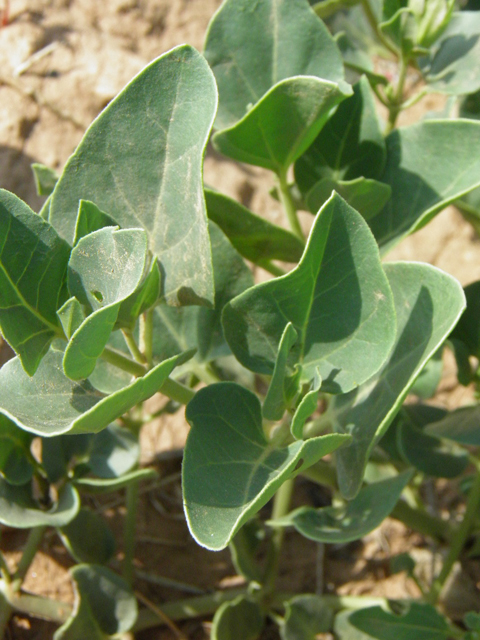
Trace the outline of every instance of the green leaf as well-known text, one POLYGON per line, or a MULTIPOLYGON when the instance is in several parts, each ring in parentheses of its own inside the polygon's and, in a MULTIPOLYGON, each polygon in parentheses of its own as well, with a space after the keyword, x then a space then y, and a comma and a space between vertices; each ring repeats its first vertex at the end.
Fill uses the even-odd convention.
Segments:
POLYGON ((351 206, 355 209, 363 216, 366 221, 372 218, 382 210, 388 201, 391 195, 391 190, 390 186, 378 181, 361 177, 350 181, 340 181, 330 178, 323 178, 312 187, 305 197, 305 201, 309 210, 313 213, 317 212, 334 190, 351 206))
POLYGON ((333 628, 335 632, 335 636, 340 640, 374 640, 372 636, 367 634, 363 633, 350 624, 349 619, 353 612, 349 610, 344 610, 335 617, 333 628))
MULTIPOLYGON (((116 478, 132 470, 135 465, 139 463, 140 449, 138 439, 131 431, 115 424, 110 424, 106 429, 95 435, 92 439, 89 451, 87 464, 94 475, 101 478, 116 478)), ((69 438, 72 436, 64 436, 69 438)))
POLYGON ((264 614, 260 605, 256 602, 244 596, 239 596, 235 600, 224 603, 217 609, 213 621, 211 635, 211 640, 256 640, 259 638, 264 625, 264 614))
POLYGON ((70 292, 83 304, 89 306, 94 310, 73 333, 66 348, 63 363, 65 374, 73 380, 86 379, 93 371, 97 361, 106 346, 117 319, 121 302, 125 301, 137 288, 143 277, 147 256, 147 237, 142 229, 119 230, 111 227, 107 227, 94 232, 81 239, 72 251, 68 269, 68 285, 70 292))
POLYGON ((477 91, 466 96, 462 100, 459 107, 459 115, 461 118, 474 119, 480 119, 480 90, 477 91))
POLYGON ((263 573, 260 566, 256 560, 256 555, 265 536, 265 529, 257 519, 252 519, 246 523, 240 529, 230 542, 229 547, 232 562, 238 574, 243 576, 249 582, 256 581, 254 582, 261 583, 263 579, 263 573))
POLYGON ((284 603, 286 612, 285 617, 285 621, 280 630, 280 635, 282 640, 316 640, 317 634, 326 633, 331 629, 332 613, 321 597, 317 595, 304 594, 295 597, 284 603))
POLYGON ((468 612, 464 617, 464 619, 465 623, 468 628, 473 630, 480 631, 480 613, 478 613, 471 611, 473 612, 468 612))
POLYGON ((125 327, 133 331, 137 320, 140 315, 155 305, 160 295, 161 289, 161 277, 157 261, 156 260, 151 263, 150 269, 139 288, 125 300, 121 303, 117 319, 116 326, 125 327))
POLYGON ((413 575, 414 570, 416 565, 415 561, 409 553, 404 552, 390 558, 390 570, 392 574, 400 573, 405 571, 409 576, 413 575))
POLYGON ((113 100, 88 129, 78 148, 67 164, 54 192, 49 219, 61 236, 73 242, 79 199, 91 200, 102 210, 113 216, 122 228, 142 227, 147 231, 151 253, 158 257, 162 274, 162 293, 169 304, 213 304, 213 278, 202 183, 202 158, 216 110, 216 90, 213 76, 204 58, 190 46, 182 45, 163 55, 149 65, 113 100))
POLYGON ((309 418, 316 409, 318 404, 318 394, 322 384, 322 380, 318 370, 315 373, 311 386, 311 390, 305 394, 297 408, 292 419, 291 426, 291 434, 297 439, 303 439, 303 428, 307 419, 309 418))
POLYGON ((31 463, 32 457, 31 458, 30 448, 33 437, 32 435, 24 431, 6 417, 0 414, 0 473, 8 483, 16 485, 22 485, 28 482, 31 478, 33 474, 33 467, 31 463))
POLYGON ((480 144, 480 122, 463 120, 429 120, 411 126, 398 129, 391 133, 386 140, 387 144, 387 163, 381 181, 390 185, 392 194, 384 209, 376 216, 369 220, 369 224, 383 252, 387 251, 407 235, 422 227, 439 212, 456 199, 480 185, 480 158, 478 151, 480 144))
POLYGON ((384 362, 394 341, 395 331, 395 319, 392 295, 379 258, 377 246, 361 216, 345 203, 338 195, 334 194, 317 215, 305 252, 299 265, 287 275, 256 285, 230 302, 224 309, 223 322, 225 336, 235 356, 246 368, 259 373, 272 374, 280 340, 287 323, 291 322, 300 337, 292 350, 290 364, 301 364, 305 381, 312 380, 318 367, 325 392, 345 393, 372 376, 384 362))
POLYGON ((411 602, 406 614, 398 615, 385 611, 380 607, 372 607, 353 612, 349 617, 350 624, 378 640, 447 640, 452 637, 452 631, 446 619, 438 613, 434 607, 430 605, 411 602))
POLYGON ((16 196, 4 190, 0 190, 0 329, 5 339, 20 357, 23 366, 28 375, 33 375, 54 338, 63 335, 55 312, 61 303, 61 295, 70 251, 70 247, 57 234, 53 228, 16 196))
POLYGON ((467 307, 453 331, 451 337, 460 341, 468 347, 469 354, 478 357, 480 356, 480 281, 476 281, 465 287, 464 291, 467 303, 467 307))
POLYGON ((110 529, 103 518, 88 509, 81 508, 73 520, 63 527, 59 528, 58 532, 64 544, 74 559, 78 562, 94 563, 103 564, 109 561, 115 552, 115 539, 110 529))
POLYGON ((437 437, 449 439, 462 445, 480 446, 480 406, 474 405, 464 407, 450 412, 443 418, 428 425, 425 429, 426 433, 437 437))
MULTIPOLYGON (((459 476, 464 472, 469 463, 468 452, 459 448, 455 449, 444 443, 438 438, 424 432, 416 423, 416 407, 412 405, 412 409, 407 406, 401 418, 397 434, 397 441, 398 447, 404 459, 421 472, 433 477, 452 478, 459 476)), ((421 421, 425 420, 426 416, 421 416, 421 421)))
POLYGON ((289 354, 291 349, 297 340, 298 335, 292 324, 288 323, 280 341, 276 362, 270 383, 262 408, 262 414, 265 419, 275 421, 280 421, 287 407, 297 392, 297 383, 300 373, 289 369, 288 364, 289 354))
POLYGON ((142 377, 120 390, 109 395, 98 392, 87 380, 80 383, 72 381, 64 375, 62 365, 62 353, 51 350, 43 360, 34 378, 29 378, 23 371, 17 357, 9 361, 0 369, 0 411, 23 429, 42 436, 52 436, 64 433, 94 433, 102 430, 114 420, 139 403, 147 399, 156 393, 176 366, 183 363, 192 356, 192 352, 177 355, 161 363, 142 377))
POLYGON ((378 527, 394 508, 403 490, 413 475, 413 471, 406 471, 394 477, 370 484, 361 489, 357 496, 351 501, 342 506, 334 506, 317 509, 309 507, 302 507, 294 511, 281 520, 271 521, 272 525, 294 526, 297 531, 307 538, 319 542, 336 544, 349 542, 360 539, 378 527))
POLYGON ((394 296, 397 321, 397 334, 391 355, 380 371, 370 380, 349 394, 333 398, 323 416, 326 424, 331 424, 336 432, 352 434, 353 442, 336 455, 338 482, 343 495, 347 498, 354 498, 361 486, 366 462, 375 444, 382 436, 398 411, 411 386, 427 361, 444 341, 464 309, 465 303, 462 289, 455 279, 430 265, 413 263, 389 263, 385 268, 394 296))
POLYGON ((216 123, 218 129, 229 127, 244 117, 251 105, 255 104, 275 85, 283 80, 296 76, 312 76, 334 82, 342 81, 344 76, 343 65, 339 50, 324 24, 314 13, 306 0, 226 0, 211 21, 206 37, 205 56, 216 78, 219 94, 219 107, 216 123))
POLYGON ((74 582, 75 592, 75 604, 72 616, 54 635, 54 640, 85 640, 86 638, 94 640, 104 640, 114 634, 120 634, 128 632, 135 622, 137 615, 137 603, 132 590, 124 580, 105 567, 94 564, 80 564, 69 570, 74 582))
POLYGON ((422 399, 427 399, 432 398, 435 394, 442 377, 443 367, 443 344, 426 363, 411 389, 410 392, 422 399))
POLYGON ((197 349, 197 360, 204 361, 231 354, 225 341, 221 324, 221 313, 226 303, 253 285, 253 277, 247 266, 220 229, 210 220, 209 227, 211 238, 215 285, 215 304, 213 310, 202 307, 195 307, 176 309, 162 305, 155 307, 154 324, 154 338, 153 353, 156 358, 163 359, 180 351, 193 348, 197 349))
POLYGON ((77 329, 81 326, 85 319, 85 311, 79 301, 74 297, 72 297, 67 300, 57 312, 57 315, 62 325, 65 334, 68 339, 70 339, 77 329))
POLYGON ((0 477, 0 522, 8 526, 20 529, 28 529, 40 526, 51 526, 55 527, 67 525, 76 515, 80 507, 80 501, 77 492, 70 483, 65 484, 59 495, 58 500, 49 510, 42 510, 32 496, 32 489, 30 484, 19 486, 13 486, 0 477))
POLYGON ((205 194, 208 217, 216 223, 228 238, 236 250, 245 258, 261 266, 267 261, 274 260, 279 260, 287 262, 298 262, 302 256, 304 245, 295 235, 279 227, 256 215, 236 201, 222 194, 205 188, 205 194))
POLYGON ((118 226, 116 221, 106 213, 102 211, 92 202, 81 199, 79 202, 78 212, 75 229, 75 235, 73 245, 74 246, 84 237, 105 227, 114 227, 118 226))
POLYGON ((33 163, 31 167, 33 171, 38 196, 48 196, 52 193, 59 178, 58 174, 52 169, 40 163, 33 163))
POLYGON ((183 467, 183 488, 186 517, 192 535, 200 545, 213 550, 223 549, 242 525, 270 499, 283 482, 345 443, 345 436, 330 435, 294 443, 284 448, 277 448, 266 439, 263 431, 260 402, 254 394, 234 383, 213 384, 200 390, 186 408, 186 417, 192 427, 186 443, 183 467))
POLYGON ((335 83, 313 77, 300 77, 284 79, 274 86, 235 124, 216 133, 213 138, 214 147, 223 154, 233 159, 269 169, 283 176, 291 164, 304 153, 313 141, 325 123, 332 109, 350 94, 348 85, 341 86, 335 83))
POLYGON ((480 89, 480 78, 478 72, 478 61, 480 57, 480 16, 477 11, 462 11, 454 14, 446 30, 437 42, 431 47, 429 56, 419 59, 419 64, 428 86, 432 91, 456 95, 463 95, 472 93, 480 89))
POLYGON ((363 77, 353 86, 353 95, 342 102, 327 122, 313 143, 295 165, 295 179, 304 196, 321 178, 328 178, 335 181, 350 181, 360 177, 379 179, 385 166, 386 156, 385 143, 377 116, 373 94, 367 79, 363 77))
POLYGON ((82 492, 93 494, 104 494, 114 492, 126 487, 133 483, 137 483, 141 481, 154 479, 158 476, 154 469, 139 469, 124 474, 118 477, 110 478, 109 479, 85 477, 74 479, 74 485, 82 492))

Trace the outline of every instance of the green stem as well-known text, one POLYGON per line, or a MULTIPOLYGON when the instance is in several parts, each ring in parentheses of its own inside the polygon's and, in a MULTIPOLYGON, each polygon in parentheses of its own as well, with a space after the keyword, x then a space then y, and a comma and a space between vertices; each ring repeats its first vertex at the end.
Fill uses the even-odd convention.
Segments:
POLYGON ((192 400, 195 395, 195 391, 184 385, 172 379, 168 378, 166 380, 159 390, 159 392, 173 400, 182 404, 188 404, 192 400))
POLYGON ((122 575, 128 584, 132 585, 134 576, 134 566, 137 510, 139 490, 139 482, 131 482, 126 489, 126 515, 124 525, 124 555, 122 575))
POLYGON ((37 552, 39 546, 43 538, 46 528, 44 525, 39 527, 35 527, 30 530, 26 544, 16 570, 12 578, 11 587, 12 591, 15 592, 19 591, 24 579, 33 560, 37 552))
POLYGON ((450 540, 450 547, 439 575, 433 584, 429 594, 428 599, 432 604, 436 603, 455 563, 460 556, 474 524, 480 505, 480 463, 476 461, 476 477, 468 496, 465 513, 459 527, 450 540))
POLYGON ((408 67, 408 60, 402 54, 400 57, 398 82, 393 96, 388 107, 389 111, 389 115, 385 135, 387 135, 395 128, 397 119, 402 109, 403 96, 404 90, 408 67))
POLYGON ((150 309, 140 317, 140 342, 142 350, 148 364, 149 368, 151 368, 153 360, 153 328, 154 310, 150 309))
POLYGON ((282 276, 286 274, 286 271, 275 265, 272 261, 268 260, 266 260, 259 263, 258 262, 258 266, 259 266, 276 277, 282 276))
POLYGON ((136 362, 142 365, 145 365, 147 361, 146 357, 143 355, 138 346, 132 333, 126 330, 122 330, 122 333, 129 350, 132 356, 136 362))
POLYGON ((377 18, 369 1, 370 0, 361 0, 361 4, 368 21, 372 29, 379 40, 388 50, 396 56, 400 54, 399 53, 395 46, 388 40, 379 28, 377 18))
MULTIPOLYGON (((275 527, 272 535, 269 553, 267 559, 264 577, 264 585, 263 592, 269 595, 273 593, 278 573, 281 554, 281 549, 285 533, 285 527, 275 527)), ((275 494, 271 519, 276 520, 282 518, 289 512, 294 484, 294 477, 284 482, 275 494)))
POLYGON ((297 216, 296 208, 291 196, 286 176, 286 172, 278 175, 278 179, 279 195, 287 217, 292 232, 303 242, 305 241, 304 235, 297 216))
POLYGON ((127 372, 136 377, 142 377, 147 373, 147 369, 142 365, 125 356, 119 352, 108 347, 106 347, 100 357, 114 366, 127 372))

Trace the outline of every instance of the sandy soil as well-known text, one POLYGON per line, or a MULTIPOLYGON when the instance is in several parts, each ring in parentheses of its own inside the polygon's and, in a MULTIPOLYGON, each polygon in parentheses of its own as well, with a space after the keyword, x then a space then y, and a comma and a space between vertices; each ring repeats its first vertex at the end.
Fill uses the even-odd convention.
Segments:
MULTIPOLYGON (((11 0, 9 24, 0 30, 0 186, 18 194, 36 209, 42 204, 35 192, 30 166, 35 161, 60 170, 92 119, 147 62, 183 41, 201 49, 206 26, 220 0, 11 0)), ((140 506, 137 566, 141 571, 184 582, 205 590, 238 584, 227 553, 206 553, 190 539, 183 519, 179 478, 179 456, 164 453, 181 446, 187 430, 181 418, 171 417, 151 427, 143 437, 143 461, 156 461, 161 478, 171 478, 171 482, 143 493, 140 506)), ((322 581, 324 590, 348 594, 370 593, 394 598, 417 594, 415 585, 402 575, 389 575, 388 557, 409 549, 428 572, 434 551, 424 539, 390 520, 360 543, 329 550, 323 560, 318 545, 288 533, 279 587, 293 592, 316 591, 322 581), (315 570, 323 563, 323 577, 315 570)), ((448 270, 464 284, 480 278, 480 243, 471 228, 452 207, 439 215, 433 223, 397 248, 389 259, 425 260, 448 270)), ((226 162, 209 149, 205 167, 205 180, 279 224, 284 224, 279 207, 269 196, 270 178, 263 171, 226 162)), ((67 569, 73 563, 54 534, 47 536, 24 585, 33 592, 71 601, 73 597, 67 569)), ((15 615, 9 629, 9 638, 47 640, 54 632, 54 626, 15 615)), ((478 567, 470 567, 451 589, 463 603, 471 597, 479 608, 475 586, 480 579, 478 567)), ((117 535, 121 549, 121 518, 124 511, 123 496, 116 496, 106 503, 94 502, 91 506, 105 513, 117 535)), ((137 580, 136 588, 154 603, 188 594, 157 585, 150 579, 137 580)), ((452 363, 448 364, 442 400, 458 405, 470 398, 467 392, 455 386, 452 363)), ((5 531, 1 541, 10 562, 15 563, 26 535, 19 531, 5 531)), ((191 639, 208 638, 209 623, 196 621, 183 624, 184 633, 191 639)), ((298 489, 314 505, 324 498, 317 489, 305 482, 298 489)), ((142 640, 174 638, 172 633, 159 628, 140 635, 142 640)), ((416 119, 421 113, 438 107, 434 98, 427 98, 409 118, 416 119)), ((306 213, 301 221, 308 227, 311 217, 306 213)), ((266 632, 265 638, 275 638, 274 633, 266 632)))

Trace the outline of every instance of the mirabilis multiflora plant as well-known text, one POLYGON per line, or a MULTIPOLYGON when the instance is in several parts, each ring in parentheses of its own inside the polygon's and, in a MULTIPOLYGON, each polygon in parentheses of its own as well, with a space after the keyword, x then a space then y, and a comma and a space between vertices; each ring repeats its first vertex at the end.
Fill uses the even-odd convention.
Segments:
MULTIPOLYGON (((33 166, 40 192, 49 196, 39 214, 6 190, 0 193, 0 328, 17 355, 0 369, 0 522, 31 531, 22 559, 13 573, 2 558, 1 628, 15 609, 61 622, 55 640, 118 637, 159 622, 137 607, 132 591, 136 501, 139 483, 154 472, 139 468, 138 431, 149 419, 141 403, 159 392, 166 400, 161 413, 184 405, 191 428, 183 460, 183 490, 186 518, 193 537, 209 550, 231 547, 235 567, 250 583, 249 589, 165 605, 164 613, 171 618, 214 612, 213 639, 258 638, 268 615, 278 623, 284 640, 307 639, 333 628, 338 638, 421 638, 478 637, 479 619, 474 612, 465 617, 465 630, 446 619, 433 606, 469 535, 476 532, 480 490, 477 458, 464 445, 480 445, 476 406, 454 415, 419 403, 401 408, 409 390, 424 398, 434 393, 441 367, 441 350, 465 308, 465 293, 453 277, 425 263, 381 262, 381 256, 453 201, 475 221, 475 188, 480 185, 480 123, 473 118, 428 120, 396 130, 398 113, 430 89, 457 96, 479 91, 480 12, 455 12, 452 2, 370 3, 366 0, 333 20, 334 38, 318 15, 334 14, 338 0, 328 0, 311 7, 306 0, 226 0, 211 21, 203 55, 184 44, 149 64, 94 121, 59 177, 42 165, 33 166), (283 596, 274 590, 285 527, 323 544, 358 540, 390 514, 451 546, 440 574, 420 600, 391 609, 383 602, 316 595, 283 596), (283 203, 291 231, 278 227, 226 196, 203 185, 202 161, 212 129, 214 147, 229 158, 271 170, 275 181, 273 195, 283 203), (22 593, 21 584, 47 526, 55 528, 77 564, 71 571, 77 594, 74 607, 22 593), (462 523, 456 528, 401 499, 405 488, 418 499, 422 476, 456 477, 465 472, 470 458, 476 466, 462 523), (107 567, 116 547, 105 521, 82 505, 81 495, 124 488, 127 492, 123 577, 107 567), (299 473, 332 488, 337 498, 331 507, 289 509, 294 480, 299 473), (395 83, 376 73, 367 52, 372 38, 400 65, 395 83), (405 84, 409 68, 423 74, 425 89, 406 101, 405 84), (256 285, 246 260, 272 273, 272 279, 256 285), (376 113, 375 96, 389 109, 386 133, 376 113), (313 215, 308 239, 298 221, 298 209, 313 215), (255 515, 273 497, 271 520, 262 523, 255 515), (31 442, 40 436, 41 456, 32 456, 31 442), (350 25, 363 25, 361 43, 350 25), (335 463, 320 460, 331 453, 335 463), (263 563, 256 558, 263 545, 263 563)), ((469 311, 450 338, 465 383, 474 378, 468 356, 478 356, 478 314, 469 311)), ((473 284, 466 294, 475 310, 477 287, 473 284)), ((413 566, 401 565, 416 580, 413 566)))

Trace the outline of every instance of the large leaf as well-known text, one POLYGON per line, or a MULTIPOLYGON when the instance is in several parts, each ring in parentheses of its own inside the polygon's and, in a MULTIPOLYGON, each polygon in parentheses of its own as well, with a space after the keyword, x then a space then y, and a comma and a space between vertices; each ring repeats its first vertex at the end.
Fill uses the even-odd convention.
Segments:
POLYGON ((216 611, 213 621, 211 635, 211 640, 257 640, 260 636, 264 623, 264 614, 260 605, 256 602, 244 596, 240 596, 234 600, 223 604, 216 611))
POLYGON ((438 613, 434 606, 412 602, 404 615, 398 615, 384 610, 380 607, 371 607, 356 611, 349 616, 349 623, 361 631, 378 640, 447 640, 452 637, 452 631, 446 619, 438 613))
POLYGON ((276 526, 280 525, 293 526, 304 536, 314 541, 334 544, 350 542, 361 538, 379 526, 384 519, 389 515, 395 506, 403 490, 413 475, 410 470, 388 479, 365 486, 352 501, 348 502, 343 506, 334 506, 317 509, 309 507, 301 507, 289 514, 281 520, 271 522, 276 526))
POLYGON ((43 360, 34 378, 29 378, 23 371, 17 357, 11 360, 0 369, 0 412, 28 431, 43 436, 52 436, 64 433, 95 433, 105 428, 108 424, 139 403, 149 398, 157 392, 175 367, 191 357, 192 353, 180 354, 162 362, 144 376, 118 391, 108 395, 98 392, 88 381, 74 382, 65 376, 62 367, 62 353, 51 350, 43 360))
POLYGON ((378 255, 378 248, 364 220, 335 193, 317 215, 305 252, 299 265, 287 275, 256 285, 227 304, 223 316, 225 336, 235 356, 246 367, 259 373, 272 374, 281 335, 289 321, 298 332, 298 339, 291 352, 290 364, 301 363, 305 380, 312 379, 317 369, 323 381, 323 390, 333 393, 347 392, 373 375, 384 362, 394 341, 395 331, 395 319, 392 295, 378 255))
POLYGON ((386 150, 384 140, 376 113, 374 98, 367 79, 363 77, 353 88, 354 94, 341 103, 323 128, 313 143, 295 164, 295 179, 301 191, 305 194, 322 178, 328 178, 336 180, 351 180, 361 177, 376 179, 381 176, 386 161, 386 150))
POLYGON ((80 564, 69 570, 74 582, 75 592, 75 604, 73 614, 66 623, 55 633, 54 640, 103 640, 113 635, 126 633, 134 625, 137 615, 137 603, 132 590, 124 580, 105 567, 94 564, 80 564))
POLYGON ((322 128, 332 109, 350 94, 348 84, 341 88, 338 84, 313 77, 300 77, 287 78, 273 86, 243 118, 229 128, 220 131, 213 136, 213 143, 217 150, 227 156, 239 161, 270 169, 280 175, 284 175, 291 164, 304 153, 322 128))
POLYGON ((150 251, 159 258, 162 274, 162 293, 170 304, 211 304, 213 300, 213 278, 202 183, 202 158, 216 109, 216 92, 214 79, 203 57, 187 44, 165 54, 146 67, 97 118, 87 131, 77 150, 68 162, 54 192, 50 212, 50 220, 61 236, 71 242, 74 236, 79 199, 93 201, 101 210, 112 216, 122 228, 143 227, 148 233, 150 251))
POLYGON ((225 341, 221 324, 221 313, 226 303, 253 285, 253 276, 243 260, 219 228, 211 221, 209 227, 211 238, 214 271, 215 299, 214 308, 196 307, 177 309, 161 305, 155 307, 154 324, 154 339, 153 352, 155 357, 163 360, 180 351, 193 348, 197 349, 197 360, 204 361, 231 353, 225 341))
POLYGON ((323 418, 339 433, 350 433, 353 437, 352 443, 337 454, 337 465, 338 481, 343 495, 348 498, 354 498, 361 486, 366 463, 375 443, 380 439, 395 416, 414 381, 427 361, 444 341, 464 309, 465 301, 462 289, 455 279, 430 265, 413 263, 389 263, 385 268, 394 296, 397 319, 397 335, 391 355, 384 366, 373 378, 351 393, 333 398, 323 418))
POLYGON ((437 42, 431 47, 429 55, 419 59, 419 65, 425 77, 428 87, 433 91, 456 95, 463 95, 472 93, 480 89, 480 77, 478 71, 478 61, 480 57, 480 16, 478 11, 463 11, 454 14, 446 30, 437 42))
POLYGON ((93 310, 73 333, 66 348, 63 363, 65 374, 73 380, 85 379, 94 371, 97 360, 106 346, 117 319, 121 303, 134 293, 141 281, 145 270, 147 255, 147 237, 142 229, 119 230, 108 226, 82 238, 75 247, 72 252, 68 268, 68 286, 70 291, 82 304, 90 306, 93 310))
POLYGON ((40 526, 50 526, 57 527, 67 525, 76 515, 80 507, 80 501, 76 489, 69 483, 65 484, 59 495, 58 500, 49 510, 42 509, 32 496, 32 487, 28 484, 21 486, 15 486, 11 485, 0 477, 0 522, 8 526, 21 529, 28 529, 40 526))
POLYGON ((205 193, 208 217, 219 226, 237 251, 245 258, 261 266, 267 261, 274 260, 279 260, 287 262, 298 262, 302 256, 304 245, 295 235, 279 227, 256 215, 236 201, 222 194, 206 188, 205 193))
POLYGON ((54 338, 63 335, 56 314, 60 301, 70 250, 68 244, 59 237, 53 228, 16 196, 4 190, 0 190, 0 327, 2 334, 19 356, 25 370, 29 375, 33 375, 54 338))
POLYGON ((183 488, 186 517, 191 533, 198 543, 209 549, 216 550, 224 548, 242 525, 271 498, 284 481, 339 447, 345 442, 345 437, 334 434, 295 443, 280 449, 267 440, 263 431, 260 402, 254 394, 234 383, 218 383, 200 390, 187 407, 186 416, 192 427, 186 443, 183 467, 183 488))
POLYGON ((448 439, 463 445, 480 446, 480 406, 477 405, 463 407, 448 413, 445 417, 428 425, 425 429, 426 433, 434 436, 448 439))
POLYGON ((323 23, 314 13, 305 0, 226 0, 211 22, 207 35, 205 47, 205 56, 215 75, 219 92, 219 108, 215 127, 222 129, 230 126, 245 116, 251 105, 256 104, 269 89, 282 80, 295 76, 312 76, 335 82, 343 80, 343 65, 340 53, 332 37, 323 23))
POLYGON ((375 217, 368 221, 377 240, 385 252, 396 244, 405 236, 424 225, 435 215, 453 201, 480 184, 480 121, 456 120, 436 121, 431 120, 395 130, 387 137, 387 163, 381 181, 390 185, 392 194, 384 209, 375 217))
POLYGON ((83 508, 77 514, 73 520, 63 527, 59 528, 58 532, 64 544, 74 559, 78 562, 82 562, 103 564, 109 561, 115 552, 115 539, 109 527, 103 518, 89 509, 83 508))
POLYGON ((353 180, 346 181, 329 178, 323 178, 312 187, 305 197, 306 204, 310 212, 316 214, 321 206, 324 204, 334 189, 351 206, 359 212, 367 221, 379 213, 388 201, 391 195, 391 190, 390 186, 376 180, 361 177, 353 180))

